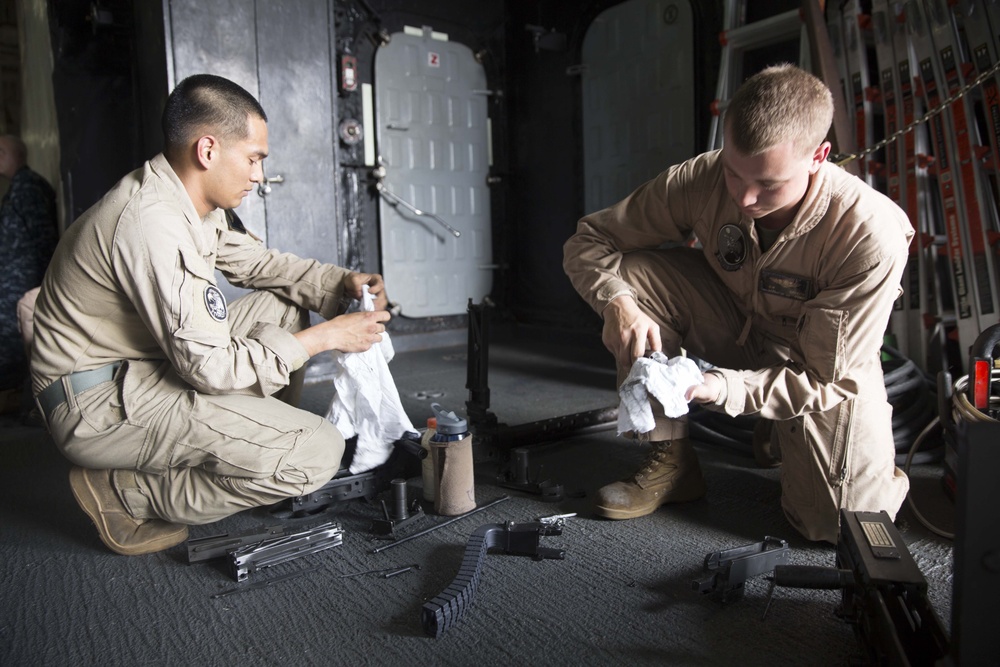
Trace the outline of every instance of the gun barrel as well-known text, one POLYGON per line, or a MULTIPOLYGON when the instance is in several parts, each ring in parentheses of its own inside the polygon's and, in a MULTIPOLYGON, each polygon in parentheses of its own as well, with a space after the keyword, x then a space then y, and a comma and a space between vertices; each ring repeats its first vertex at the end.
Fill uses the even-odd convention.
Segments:
POLYGON ((776 565, 774 569, 774 582, 777 586, 814 589, 842 589, 854 584, 852 571, 833 567, 793 565, 776 565))

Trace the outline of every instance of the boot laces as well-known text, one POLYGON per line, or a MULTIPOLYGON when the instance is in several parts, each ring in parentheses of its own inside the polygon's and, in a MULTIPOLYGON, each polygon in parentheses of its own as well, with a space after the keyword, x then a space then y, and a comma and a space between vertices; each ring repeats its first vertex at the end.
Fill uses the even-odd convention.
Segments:
MULTIPOLYGON (((642 465, 636 475, 637 478, 643 475, 653 472, 653 468, 666 464, 672 453, 672 441, 666 441, 652 443, 651 449, 644 460, 642 465)), ((676 467, 675 463, 672 467, 676 467)))

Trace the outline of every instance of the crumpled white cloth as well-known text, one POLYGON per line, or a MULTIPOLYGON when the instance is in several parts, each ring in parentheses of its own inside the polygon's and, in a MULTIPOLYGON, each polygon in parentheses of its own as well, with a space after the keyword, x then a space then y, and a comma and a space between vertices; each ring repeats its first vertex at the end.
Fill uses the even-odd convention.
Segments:
POLYGON ((681 416, 689 412, 685 394, 690 387, 704 382, 704 378, 696 363, 689 358, 681 356, 670 358, 658 351, 647 357, 637 359, 619 390, 620 402, 617 430, 619 435, 629 431, 644 433, 654 430, 655 422, 649 401, 650 394, 663 405, 666 416, 672 418, 681 416))
MULTIPOLYGON (((358 435, 356 450, 349 468, 352 474, 363 472, 387 462, 395 443, 405 432, 417 432, 402 407, 397 389, 387 366, 395 354, 389 335, 382 332, 382 341, 364 352, 356 353, 333 352, 335 367, 334 387, 335 393, 326 417, 338 429, 345 439, 358 435)), ((348 312, 360 310, 374 311, 374 299, 364 285, 362 300, 353 302, 348 312)))

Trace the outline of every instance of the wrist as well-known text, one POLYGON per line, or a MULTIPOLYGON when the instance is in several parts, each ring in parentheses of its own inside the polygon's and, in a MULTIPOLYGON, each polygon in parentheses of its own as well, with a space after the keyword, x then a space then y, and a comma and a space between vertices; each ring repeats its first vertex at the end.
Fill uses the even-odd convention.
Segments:
POLYGON ((728 396, 728 391, 726 379, 723 374, 713 371, 708 371, 704 374, 706 381, 711 381, 711 385, 716 392, 716 396, 707 402, 717 406, 723 406, 728 396))
POLYGON ((629 294, 621 294, 605 304, 601 312, 602 317, 606 317, 609 311, 620 313, 634 309, 638 307, 634 298, 629 294))

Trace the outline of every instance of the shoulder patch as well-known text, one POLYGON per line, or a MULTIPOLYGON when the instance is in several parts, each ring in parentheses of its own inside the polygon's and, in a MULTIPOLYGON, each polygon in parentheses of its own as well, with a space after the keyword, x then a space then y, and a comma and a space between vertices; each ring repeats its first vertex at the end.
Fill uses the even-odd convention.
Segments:
POLYGON ((211 317, 218 322, 222 322, 226 320, 228 315, 228 310, 226 300, 223 294, 215 285, 207 284, 204 291, 204 299, 207 310, 211 317))

